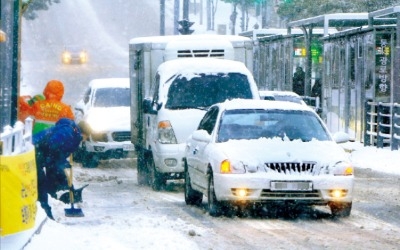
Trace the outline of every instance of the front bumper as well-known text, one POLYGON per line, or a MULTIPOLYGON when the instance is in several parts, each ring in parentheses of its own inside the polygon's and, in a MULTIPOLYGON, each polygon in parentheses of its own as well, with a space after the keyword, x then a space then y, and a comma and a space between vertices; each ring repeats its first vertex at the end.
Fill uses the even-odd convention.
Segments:
POLYGON ((118 158, 123 157, 123 155, 128 153, 132 151, 134 151, 134 146, 130 141, 116 142, 101 142, 85 141, 83 144, 83 148, 84 148, 86 152, 98 154, 99 155, 103 157, 101 158, 118 158))
POLYGON ((354 180, 353 176, 333 176, 329 175, 315 176, 302 176, 302 179, 294 177, 286 178, 271 178, 265 173, 241 174, 222 174, 214 173, 214 183, 217 200, 221 201, 244 202, 268 202, 291 201, 306 204, 322 205, 332 201, 337 202, 352 202, 353 196, 353 190, 354 180), (295 181, 310 182, 313 187, 309 190, 275 190, 271 189, 271 181, 297 182, 295 181), (239 197, 237 190, 245 189, 247 196, 239 197), (334 194, 333 190, 340 190, 343 194, 337 198, 334 194))
POLYGON ((155 165, 158 172, 163 173, 174 173, 180 176, 177 178, 183 178, 184 169, 182 160, 184 156, 186 144, 185 143, 177 144, 161 144, 157 143, 153 148, 152 152, 155 165))

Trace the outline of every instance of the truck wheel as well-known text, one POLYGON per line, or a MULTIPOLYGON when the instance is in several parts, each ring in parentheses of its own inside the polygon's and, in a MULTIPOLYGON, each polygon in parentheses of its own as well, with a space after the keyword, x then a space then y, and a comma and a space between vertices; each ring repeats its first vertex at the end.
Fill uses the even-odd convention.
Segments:
POLYGON ((95 168, 97 167, 99 163, 99 159, 97 155, 95 154, 86 152, 84 155, 84 157, 82 159, 82 166, 85 168, 95 168))
POLYGON ((159 191, 162 187, 162 186, 166 184, 166 181, 160 173, 156 170, 153 158, 152 157, 147 160, 148 168, 150 176, 150 185, 154 191, 159 191))
POLYGON ((187 205, 199 205, 202 203, 203 195, 202 193, 192 189, 190 182, 190 178, 189 173, 187 169, 186 162, 185 165, 185 185, 184 187, 185 201, 187 205))
POLYGON ((145 154, 141 149, 138 153, 137 162, 137 179, 138 185, 147 185, 149 184, 148 177, 148 172, 146 167, 147 165, 146 161, 148 160, 145 158, 145 154))
POLYGON ((352 202, 348 203, 338 202, 332 202, 328 204, 331 210, 332 215, 335 217, 349 217, 351 213, 352 206, 352 202))
POLYGON ((221 203, 217 200, 215 193, 214 182, 212 173, 210 173, 208 189, 208 208, 210 216, 217 217, 221 215, 222 213, 222 207, 221 203))

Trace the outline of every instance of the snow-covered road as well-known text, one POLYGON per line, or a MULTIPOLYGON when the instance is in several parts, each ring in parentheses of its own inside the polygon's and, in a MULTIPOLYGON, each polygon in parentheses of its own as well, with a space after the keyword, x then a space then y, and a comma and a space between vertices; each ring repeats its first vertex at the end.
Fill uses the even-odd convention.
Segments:
POLYGON ((40 233, 34 236, 25 249, 162 249, 367 249, 396 249, 400 240, 400 217, 398 213, 400 209, 400 175, 387 174, 368 168, 356 168, 355 195, 352 213, 349 218, 336 219, 331 216, 328 208, 315 208, 307 207, 299 211, 272 211, 257 215, 251 214, 240 216, 214 218, 209 215, 205 207, 205 202, 199 207, 186 205, 184 201, 183 188, 183 181, 169 182, 164 190, 157 192, 146 186, 138 186, 136 179, 136 159, 116 160, 104 161, 97 169, 84 169, 79 163, 74 166, 75 185, 78 187, 86 183, 90 184, 84 192, 84 202, 80 205, 85 214, 84 218, 65 218, 63 209, 70 207, 52 199, 53 209, 57 222, 47 220, 40 233))

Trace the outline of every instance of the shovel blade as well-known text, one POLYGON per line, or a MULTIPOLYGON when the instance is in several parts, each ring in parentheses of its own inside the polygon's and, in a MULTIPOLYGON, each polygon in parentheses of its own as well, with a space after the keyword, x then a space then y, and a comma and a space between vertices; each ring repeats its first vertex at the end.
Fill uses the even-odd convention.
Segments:
POLYGON ((65 216, 68 217, 84 217, 84 213, 83 213, 82 209, 78 208, 74 208, 73 206, 70 208, 63 209, 65 210, 65 216))

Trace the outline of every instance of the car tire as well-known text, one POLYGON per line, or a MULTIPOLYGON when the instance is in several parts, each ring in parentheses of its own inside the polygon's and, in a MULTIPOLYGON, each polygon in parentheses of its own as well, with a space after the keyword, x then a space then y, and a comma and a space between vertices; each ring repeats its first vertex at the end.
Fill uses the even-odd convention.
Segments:
POLYGON ((221 215, 222 213, 222 207, 221 202, 218 201, 215 194, 215 190, 214 183, 213 174, 211 173, 209 174, 208 193, 208 209, 210 216, 217 217, 221 215))
POLYGON ((98 166, 99 162, 99 158, 96 154, 92 153, 85 152, 83 157, 82 160, 82 166, 85 168, 96 168, 98 166))
POLYGON ((352 202, 348 203, 340 202, 332 202, 328 204, 331 210, 332 216, 337 217, 349 217, 351 213, 352 206, 352 202))
POLYGON ((195 206, 201 205, 203 197, 203 194, 200 192, 193 189, 192 189, 190 181, 190 176, 187 168, 186 161, 185 164, 185 184, 184 189, 185 201, 187 205, 197 205, 195 206))
POLYGON ((138 185, 140 185, 144 186, 149 185, 150 182, 148 176, 147 163, 148 159, 146 157, 145 151, 144 153, 141 149, 138 153, 137 162, 137 179, 138 185))
POLYGON ((151 157, 147 160, 148 168, 150 176, 149 181, 150 179, 150 185, 154 191, 158 191, 166 184, 166 180, 163 177, 156 169, 154 161, 152 157, 151 157))

